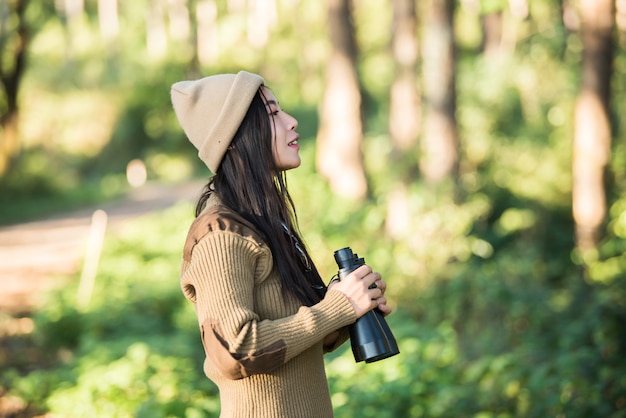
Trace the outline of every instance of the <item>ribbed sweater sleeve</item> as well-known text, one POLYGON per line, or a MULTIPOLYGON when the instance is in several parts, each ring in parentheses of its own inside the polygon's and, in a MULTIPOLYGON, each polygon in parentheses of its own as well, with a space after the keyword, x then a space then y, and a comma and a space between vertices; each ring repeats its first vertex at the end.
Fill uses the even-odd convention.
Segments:
POLYGON ((236 379, 259 373, 266 373, 282 365, 323 339, 328 334, 356 321, 356 314, 351 304, 344 294, 335 290, 330 290, 322 301, 310 307, 302 306, 293 314, 275 319, 262 319, 257 312, 254 304, 261 303, 266 306, 284 307, 285 303, 281 291, 259 290, 272 271, 271 253, 267 247, 249 237, 227 230, 215 230, 206 234, 195 244, 189 260, 183 263, 182 286, 188 298, 195 302, 195 306, 202 332, 202 338, 207 356, 222 375, 228 378, 236 379))

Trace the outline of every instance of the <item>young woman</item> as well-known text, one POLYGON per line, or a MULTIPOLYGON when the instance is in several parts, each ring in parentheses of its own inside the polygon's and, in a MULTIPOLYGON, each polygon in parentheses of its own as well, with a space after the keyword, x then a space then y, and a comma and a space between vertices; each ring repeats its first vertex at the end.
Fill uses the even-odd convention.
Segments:
POLYGON ((297 228, 295 210, 286 186, 285 171, 300 166, 297 120, 281 109, 277 99, 260 76, 242 71, 237 74, 223 74, 173 84, 171 92, 172 102, 179 121, 188 138, 199 151, 199 157, 213 173, 196 207, 196 218, 192 224, 185 244, 181 274, 181 286, 184 294, 195 306, 206 356, 204 372, 220 389, 221 417, 332 417, 333 413, 322 355, 337 348, 348 338, 347 326, 376 306, 387 314, 391 312, 383 295, 386 287, 379 274, 366 265, 326 287, 307 252, 297 228))

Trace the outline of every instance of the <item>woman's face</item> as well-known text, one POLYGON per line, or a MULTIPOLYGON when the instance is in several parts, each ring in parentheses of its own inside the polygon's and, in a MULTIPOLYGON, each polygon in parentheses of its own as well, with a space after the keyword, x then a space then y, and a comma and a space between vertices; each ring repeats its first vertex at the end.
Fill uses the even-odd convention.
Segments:
POLYGON ((273 140, 272 145, 273 155, 279 170, 287 170, 299 167, 301 162, 298 143, 299 135, 296 131, 298 124, 297 120, 280 108, 278 101, 272 92, 267 87, 262 87, 265 103, 272 128, 272 134, 273 140))

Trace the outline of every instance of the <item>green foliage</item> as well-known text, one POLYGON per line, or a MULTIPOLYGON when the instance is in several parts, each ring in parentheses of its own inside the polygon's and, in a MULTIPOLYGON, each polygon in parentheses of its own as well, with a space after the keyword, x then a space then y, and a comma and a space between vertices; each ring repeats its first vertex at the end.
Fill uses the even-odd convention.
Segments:
POLYGON ((15 371, 8 370, 0 379, 0 385, 42 411, 50 410, 61 416, 83 417, 92 416, 148 417, 195 416, 213 416, 219 405, 215 399, 216 390, 202 374, 202 350, 194 311, 183 297, 178 285, 178 268, 180 264, 180 249, 187 229, 179 226, 190 221, 191 213, 189 205, 180 205, 164 213, 139 220, 126 228, 117 236, 107 240, 102 256, 97 284, 86 311, 80 310, 76 286, 69 286, 52 295, 36 316, 35 344, 42 353, 49 353, 57 359, 55 367, 21 376, 15 371))
MULTIPOLYGON (((421 220, 414 226, 425 233, 434 230, 420 251, 383 237, 384 215, 375 199, 364 205, 331 196, 322 179, 313 172, 313 144, 305 141, 302 152, 305 165, 288 175, 307 242, 327 279, 335 272, 331 251, 348 244, 384 273, 396 311, 388 320, 399 342, 401 354, 374 364, 355 363, 348 345, 328 357, 327 369, 337 417, 351 417, 357 409, 362 417, 386 416, 435 417, 464 416, 490 417, 617 416, 623 413, 626 389, 623 361, 626 345, 620 325, 625 320, 626 284, 621 276, 604 283, 591 273, 589 283, 570 260, 571 238, 559 237, 571 230, 570 216, 544 208, 522 209, 526 203, 509 193, 477 193, 461 207, 425 188, 412 192, 421 220)), ((97 285, 87 312, 76 309, 76 286, 68 286, 44 304, 36 319, 35 343, 39 350, 56 358, 50 369, 28 372, 6 369, 0 377, 0 386, 37 409, 62 416, 215 417, 220 409, 216 389, 202 374, 203 355, 194 311, 182 296, 177 282, 181 248, 192 214, 190 204, 185 204, 132 222, 106 240, 97 285)), ((614 238, 607 239, 603 260, 614 258, 623 246, 622 230, 623 204, 621 200, 612 208, 614 238)), ((371 149, 381 146, 372 140, 371 149)))

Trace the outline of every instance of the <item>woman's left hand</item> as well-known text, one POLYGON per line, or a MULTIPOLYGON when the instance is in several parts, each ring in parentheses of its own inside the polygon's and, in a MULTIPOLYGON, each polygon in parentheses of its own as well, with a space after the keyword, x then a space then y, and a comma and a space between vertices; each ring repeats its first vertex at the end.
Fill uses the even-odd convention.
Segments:
POLYGON ((387 301, 384 295, 387 286, 385 282, 381 279, 380 279, 375 282, 375 283, 377 287, 381 290, 382 294, 377 300, 378 304, 378 308, 384 315, 385 316, 389 315, 392 311, 392 308, 386 304, 388 302, 387 301))
MULTIPOLYGON (((389 315, 392 311, 392 308, 386 304, 387 301, 384 295, 387 286, 386 282, 381 279, 377 279, 374 283, 378 289, 380 289, 382 293, 380 297, 376 300, 378 304, 377 307, 383 314, 385 316, 389 315)), ((329 284, 328 289, 329 289, 338 282, 337 281, 333 281, 329 284)))

